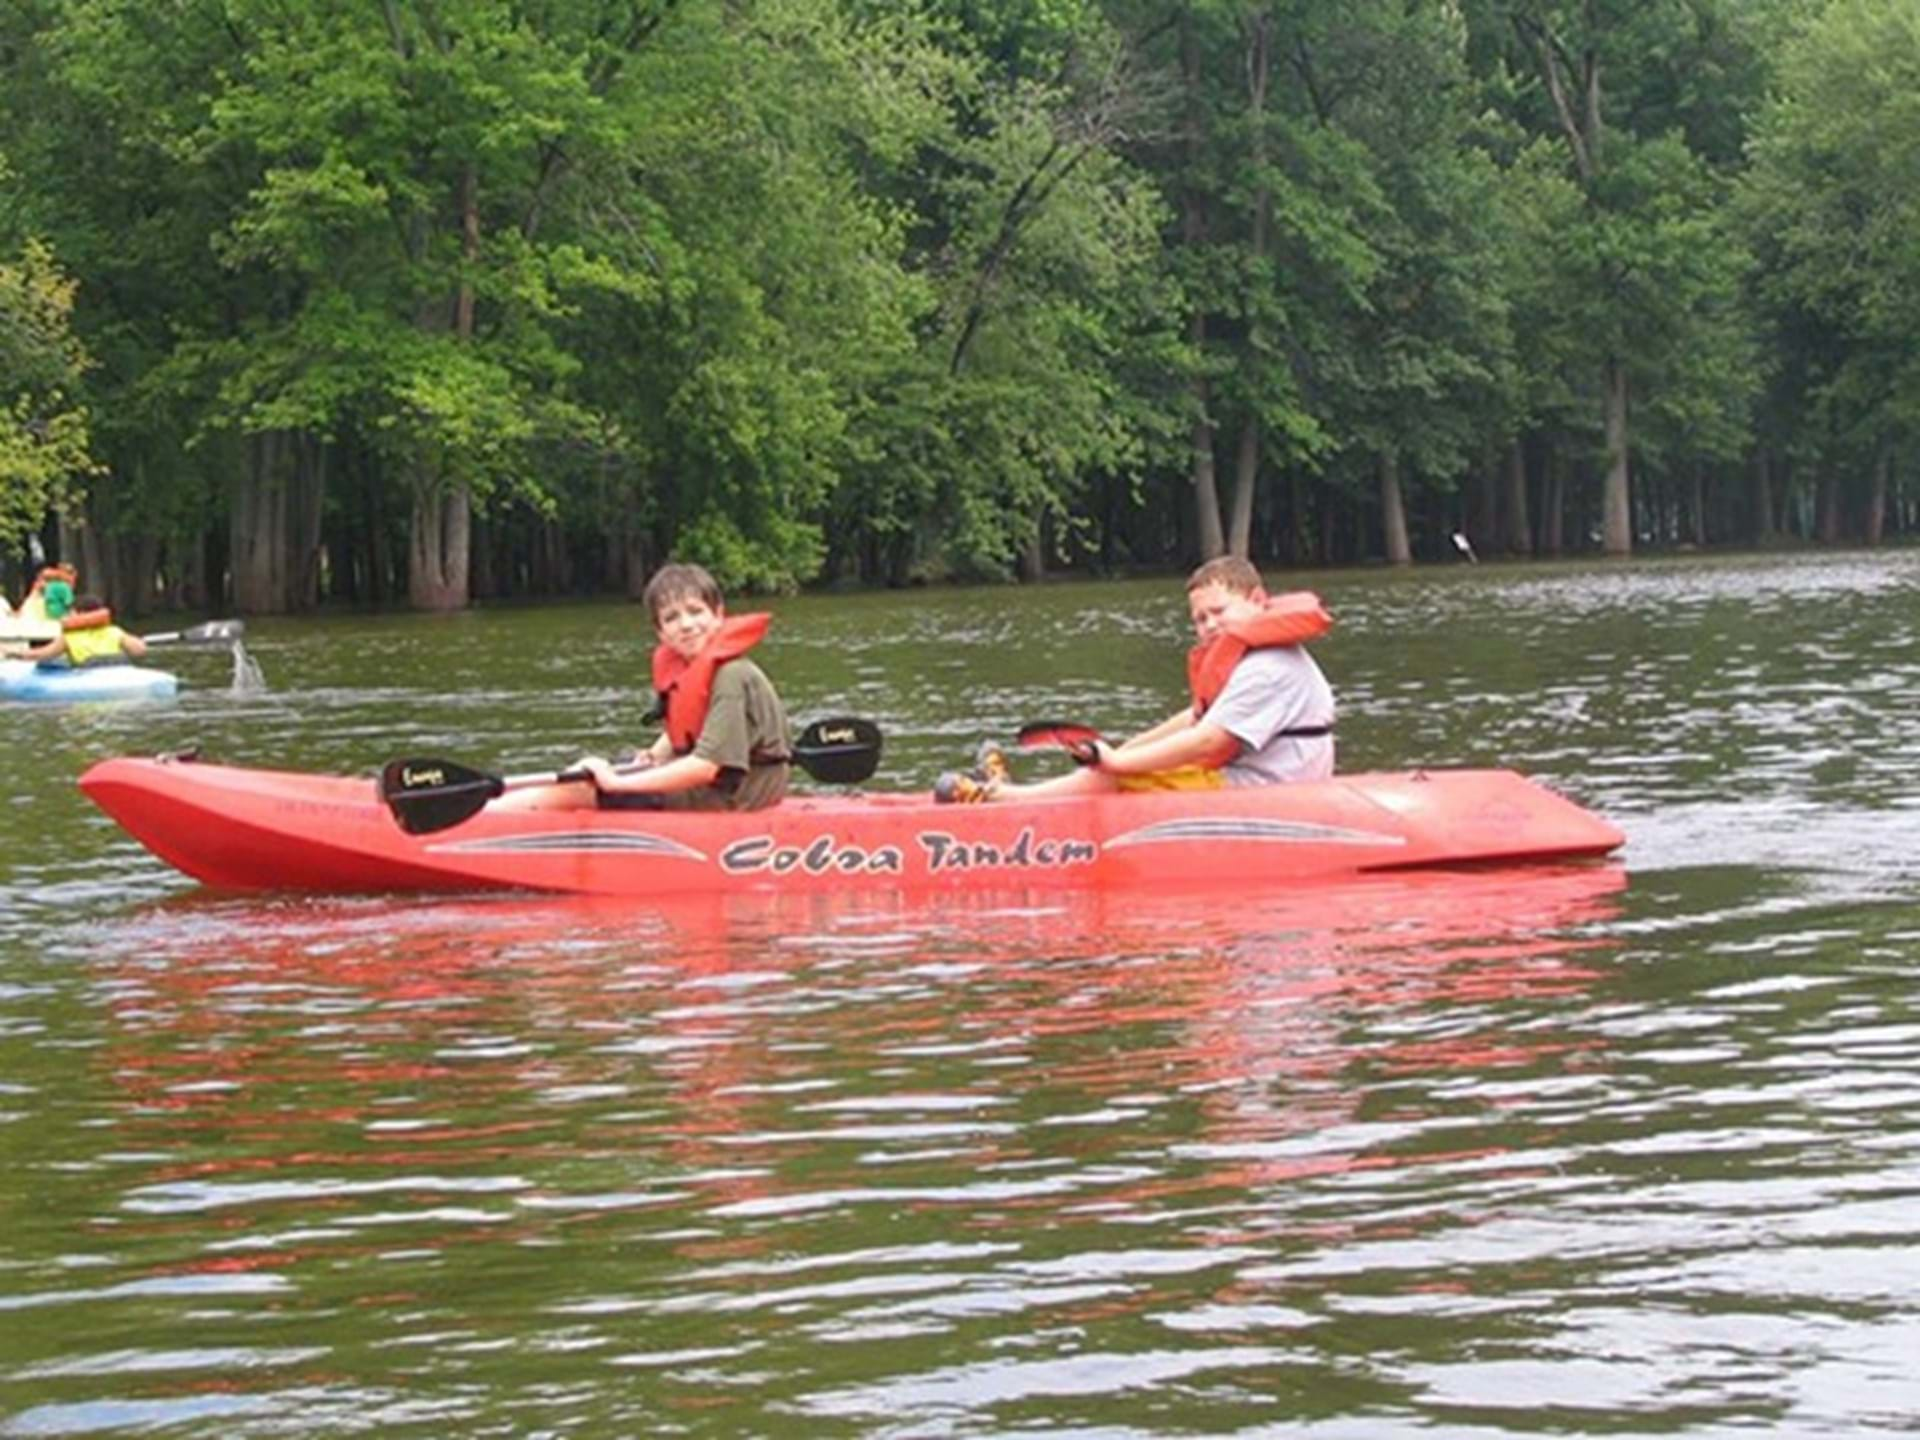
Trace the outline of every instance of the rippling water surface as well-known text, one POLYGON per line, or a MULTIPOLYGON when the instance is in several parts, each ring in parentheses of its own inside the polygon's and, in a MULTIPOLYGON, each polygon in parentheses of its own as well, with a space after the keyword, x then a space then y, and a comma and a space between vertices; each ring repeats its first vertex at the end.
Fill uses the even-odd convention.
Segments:
MULTIPOLYGON (((1920 901, 1920 555, 1892 554, 1315 576, 1342 625, 1318 650, 1342 697, 1342 768, 1509 763, 1610 814, 1630 835, 1620 863, 1207 895, 778 898, 657 908, 505 897, 440 900, 213 896, 162 868, 86 807, 71 781, 88 759, 195 743, 231 762, 366 772, 393 753, 445 752, 487 766, 535 770, 637 734, 638 612, 614 606, 255 624, 248 639, 270 688, 235 694, 224 654, 177 657, 188 687, 173 705, 9 712, 0 962, 0 1434, 1674 1435, 1906 1433, 1920 1427, 1920 901)), ((797 714, 870 713, 890 734, 883 780, 911 787, 1034 714, 1085 716, 1120 731, 1173 708, 1185 635, 1174 582, 781 601, 766 658, 797 714)))

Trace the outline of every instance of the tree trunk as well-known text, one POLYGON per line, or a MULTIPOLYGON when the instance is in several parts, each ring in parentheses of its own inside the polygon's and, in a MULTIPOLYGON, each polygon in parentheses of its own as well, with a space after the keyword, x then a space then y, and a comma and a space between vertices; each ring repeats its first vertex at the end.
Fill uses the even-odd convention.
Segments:
POLYGON ((1489 444, 1483 448, 1466 489, 1464 529, 1470 541, 1477 540, 1491 548, 1497 546, 1501 532, 1499 510, 1499 493, 1502 483, 1502 459, 1497 445, 1489 444))
POLYGON ((1403 495, 1396 456, 1382 453, 1378 461, 1378 479, 1382 514, 1384 551, 1387 562, 1395 566, 1410 566, 1412 558, 1408 537, 1403 495))
MULTIPOLYGON (((408 587, 409 601, 415 608, 440 611, 464 608, 470 603, 470 577, 472 504, 470 485, 465 481, 451 481, 440 475, 423 473, 414 476, 410 522, 408 587)), ((452 327, 455 338, 463 345, 472 343, 475 318, 475 295, 471 277, 481 249, 476 169, 470 164, 461 173, 456 199, 460 213, 463 266, 452 302, 452 327)))
POLYGON ((436 611, 461 609, 467 606, 471 531, 471 505, 469 489, 463 484, 436 485, 422 481, 414 488, 409 540, 408 592, 410 604, 417 609, 436 611))
POLYGON ((1692 527, 1691 540, 1696 547, 1705 548, 1708 542, 1709 529, 1707 519, 1707 463, 1703 459, 1694 465, 1692 473, 1692 527))
POLYGON ((1016 558, 1017 574, 1021 582, 1034 583, 1045 578, 1046 569, 1045 518, 1037 518, 1021 546, 1016 558))
POLYGON ((317 608, 320 598, 322 523, 330 447, 317 436, 302 431, 293 436, 294 456, 294 477, 288 512, 287 563, 285 571, 285 606, 289 612, 309 612, 317 608))
POLYGON ((1633 544, 1629 476, 1628 379, 1624 365, 1615 358, 1607 363, 1605 378, 1606 399, 1605 426, 1608 466, 1604 489, 1603 514, 1603 546, 1605 554, 1616 557, 1631 555, 1633 544))
POLYGON ((1543 486, 1541 529, 1541 548, 1548 556, 1559 557, 1565 553, 1565 459, 1557 445, 1549 442, 1546 450, 1543 486))
POLYGON ((502 573, 498 561, 501 536, 496 532, 501 529, 488 514, 475 514, 471 520, 469 545, 470 549, 469 596, 476 601, 505 598, 507 593, 502 586, 502 573))
POLYGON ((1817 540, 1824 545, 1838 545, 1842 539, 1843 523, 1842 487, 1830 461, 1822 464, 1816 476, 1815 501, 1815 523, 1817 540))
POLYGON ((1309 563, 1313 552, 1308 521, 1308 499, 1300 466, 1290 466, 1287 473, 1287 508, 1288 542, 1286 554, 1289 565, 1303 565, 1309 563))
MULTIPOLYGON (((1226 552, 1218 498, 1213 447, 1214 427, 1205 410, 1208 400, 1208 386, 1204 378, 1197 377, 1193 382, 1194 401, 1201 413, 1194 420, 1190 431, 1191 459, 1190 482, 1194 492, 1194 512, 1202 559, 1212 559, 1226 552)), ((1194 323, 1196 331, 1204 330, 1204 321, 1197 316, 1194 323)))
POLYGON ((1755 545, 1763 547, 1771 544, 1775 535, 1775 520, 1772 502, 1770 450, 1762 444, 1754 450, 1752 462, 1752 540, 1755 545))
POLYGON ((1521 437, 1515 436, 1508 450, 1505 514, 1505 548, 1509 554, 1528 558, 1533 552, 1532 532, 1528 502, 1528 486, 1524 444, 1521 437))
MULTIPOLYGON (((624 593, 628 599, 636 601, 642 599, 652 566, 650 541, 646 529, 630 518, 625 530, 623 547, 624 593)), ((877 574, 869 574, 869 581, 880 578, 877 574)))
POLYGON ((326 448, 320 439, 300 432, 270 431, 247 437, 242 443, 243 460, 230 495, 230 528, 234 607, 244 614, 282 614, 311 610, 319 600, 321 524, 325 488, 326 448))
POLYGON ((1864 543, 1870 547, 1876 547, 1883 543, 1891 458, 1890 452, 1884 446, 1877 453, 1872 474, 1864 525, 1864 543))
POLYGON ((1234 491, 1227 545, 1231 553, 1244 558, 1250 555, 1252 524, 1261 450, 1261 427, 1257 417, 1249 415, 1243 422, 1237 447, 1234 491))
MULTIPOLYGON (((1215 472, 1215 424, 1210 412, 1210 389, 1204 373, 1196 373, 1189 383, 1194 410, 1190 431, 1190 479, 1201 559, 1213 559, 1226 551, 1215 472)), ((1195 166, 1200 162, 1205 127, 1202 97, 1206 92, 1199 48, 1189 23, 1182 35, 1182 68, 1190 118, 1189 159, 1195 166)), ((1182 241, 1196 252, 1207 239, 1208 223, 1204 195, 1196 188, 1187 188, 1182 201, 1182 241)), ((1207 338, 1207 317, 1198 299, 1189 320, 1189 339, 1196 361, 1204 356, 1207 338)))
POLYGON ((100 597, 123 619, 133 619, 151 612, 159 544, 157 537, 120 535, 95 522, 62 529, 62 555, 74 560, 80 577, 79 592, 100 597))
POLYGON ((241 614, 278 614, 286 611, 284 582, 286 553, 288 484, 285 472, 285 435, 275 430, 246 437, 242 444, 245 462, 236 472, 230 507, 231 545, 229 561, 233 579, 233 605, 241 614))
MULTIPOLYGON (((1251 173, 1257 177, 1247 249, 1251 262, 1245 273, 1251 287, 1261 288, 1269 242, 1271 190, 1266 180, 1268 143, 1265 111, 1271 78, 1273 17, 1263 9, 1254 9, 1241 15, 1248 93, 1248 128, 1251 173)), ((1252 524, 1262 445, 1262 428, 1256 401, 1250 400, 1240 431, 1236 454, 1235 480, 1227 545, 1233 555, 1250 557, 1252 524)), ((1248 368, 1263 372, 1270 362, 1261 320, 1264 296, 1250 292, 1245 309, 1251 320, 1246 341, 1248 368)), ((1264 388, 1265 375, 1255 375, 1254 390, 1264 388)))

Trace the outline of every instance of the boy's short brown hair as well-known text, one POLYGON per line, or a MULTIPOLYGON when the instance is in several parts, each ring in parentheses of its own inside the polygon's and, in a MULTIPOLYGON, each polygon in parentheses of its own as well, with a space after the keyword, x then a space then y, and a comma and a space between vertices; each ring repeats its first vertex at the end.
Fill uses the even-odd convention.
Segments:
POLYGON ((1190 593, 1207 586, 1217 584, 1234 593, 1248 595, 1264 589, 1264 583, 1257 568, 1245 558, 1227 554, 1204 562, 1191 573, 1185 589, 1190 593))
POLYGON ((672 562, 664 565, 653 574, 643 592, 643 598, 652 619, 657 626, 660 612, 669 603, 688 598, 698 598, 715 611, 722 609, 723 601, 719 587, 709 572, 697 564, 672 562))

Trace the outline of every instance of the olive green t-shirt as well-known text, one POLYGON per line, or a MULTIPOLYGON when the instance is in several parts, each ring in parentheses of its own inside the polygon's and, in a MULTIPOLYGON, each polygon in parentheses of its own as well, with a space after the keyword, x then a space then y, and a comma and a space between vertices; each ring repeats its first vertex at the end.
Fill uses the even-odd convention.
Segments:
POLYGON ((742 657, 723 664, 714 674, 708 711, 692 753, 722 768, 718 783, 672 797, 675 808, 761 809, 778 802, 786 792, 793 741, 785 709, 769 678, 752 660, 742 657))

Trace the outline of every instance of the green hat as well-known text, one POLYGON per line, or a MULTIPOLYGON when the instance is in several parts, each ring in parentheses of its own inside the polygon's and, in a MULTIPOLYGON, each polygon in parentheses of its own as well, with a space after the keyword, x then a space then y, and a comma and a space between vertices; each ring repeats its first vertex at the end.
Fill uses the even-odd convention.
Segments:
POLYGON ((61 619, 71 610, 74 599, 74 593, 70 584, 62 579, 54 579, 47 583, 42 593, 46 613, 49 619, 61 619))

